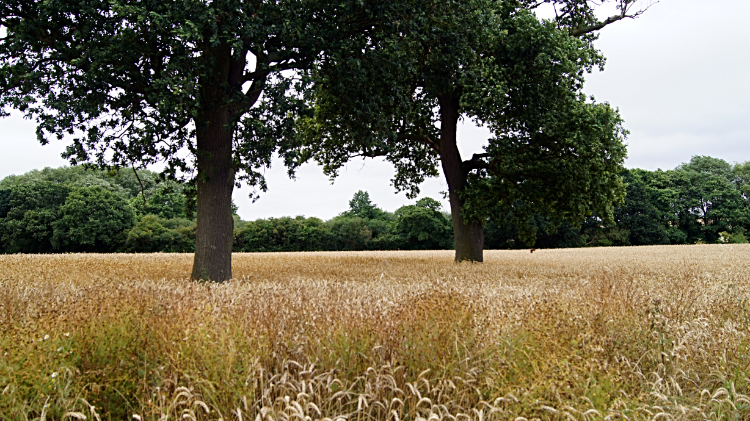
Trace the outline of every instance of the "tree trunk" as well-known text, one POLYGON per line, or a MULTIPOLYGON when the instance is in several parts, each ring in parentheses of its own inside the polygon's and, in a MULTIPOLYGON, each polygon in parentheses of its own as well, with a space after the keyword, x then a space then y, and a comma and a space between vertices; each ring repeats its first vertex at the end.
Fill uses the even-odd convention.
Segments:
POLYGON ((233 219, 231 212, 231 202, 235 179, 235 169, 233 165, 233 138, 236 125, 236 107, 227 105, 229 97, 242 92, 242 88, 246 51, 239 55, 238 59, 232 58, 232 49, 230 45, 223 43, 216 46, 209 45, 205 51, 206 61, 213 64, 212 69, 201 77, 201 111, 195 121, 196 126, 197 206, 197 221, 196 244, 192 274, 192 279, 222 282, 232 278, 233 219))
POLYGON ((464 190, 467 180, 467 175, 463 170, 461 165, 462 161, 457 145, 457 126, 459 115, 459 97, 448 94, 439 96, 441 120, 440 156, 442 167, 448 186, 456 253, 455 258, 456 262, 466 261, 483 262, 483 254, 484 237, 482 225, 478 223, 465 223, 461 215, 461 210, 465 202, 460 197, 460 193, 464 190))
POLYGON ((232 149, 233 131, 227 127, 229 113, 225 108, 205 113, 200 120, 205 123, 198 127, 196 132, 197 148, 197 222, 196 245, 193 268, 191 277, 195 280, 208 280, 221 283, 232 278, 231 264, 233 240, 233 221, 231 213, 231 203, 235 172, 232 163, 232 149))

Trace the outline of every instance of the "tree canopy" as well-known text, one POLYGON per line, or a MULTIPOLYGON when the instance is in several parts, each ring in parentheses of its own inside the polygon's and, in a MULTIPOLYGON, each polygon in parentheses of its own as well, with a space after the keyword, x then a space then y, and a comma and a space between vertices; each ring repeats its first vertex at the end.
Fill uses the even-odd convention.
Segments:
POLYGON ((307 98, 314 108, 314 115, 299 118, 305 153, 315 158, 332 178, 351 157, 385 157, 396 169, 393 185, 415 197, 420 181, 438 174, 439 165, 447 181, 456 247, 456 260, 482 261, 483 227, 489 217, 515 210, 517 224, 532 238, 536 233, 527 218, 541 211, 558 224, 565 220, 575 224, 593 213, 611 221, 615 202, 621 200, 625 190, 620 178, 625 152, 624 140, 627 133, 616 109, 585 97, 581 91, 585 73, 603 65, 604 57, 593 47, 594 32, 615 21, 642 13, 632 13, 633 1, 618 1, 619 14, 603 21, 595 20, 592 1, 531 2, 491 0, 459 1, 421 2, 412 19, 397 22, 391 32, 349 38, 344 47, 325 54, 313 73, 315 84, 307 98), (459 119, 470 119, 490 129, 493 135, 484 151, 469 158, 459 155, 456 132, 459 119), (532 10, 544 3, 555 3, 559 12, 554 20, 540 20, 532 10))
POLYGON ((387 1, 321 0, 242 1, 238 0, 179 0, 174 2, 131 0, 116 0, 103 2, 7 0, 0 3, 0 26, 5 32, 0 39, 0 117, 10 108, 18 109, 38 123, 37 136, 42 143, 64 137, 72 141, 65 154, 72 163, 92 163, 102 166, 139 167, 161 161, 173 177, 183 174, 195 181, 198 223, 193 277, 221 281, 231 278, 232 221, 230 196, 236 183, 244 181, 265 189, 261 168, 268 166, 274 151, 284 155, 285 147, 279 141, 292 127, 292 115, 303 111, 304 104, 291 93, 300 80, 292 70, 307 69, 320 53, 353 33, 373 32, 400 3, 387 1))
POLYGON ((472 0, 462 1, 410 0, 395 2, 381 0, 173 1, 114 0, 105 2, 6 0, 0 6, 0 117, 13 107, 36 121, 39 141, 66 138, 71 142, 64 155, 73 163, 139 168, 158 162, 166 164, 166 175, 189 178, 195 186, 197 222, 193 278, 221 281, 231 278, 233 227, 231 196, 235 184, 244 181, 265 190, 262 170, 277 152, 291 168, 313 155, 331 175, 351 156, 386 156, 398 169, 393 185, 415 197, 419 181, 438 174, 438 161, 447 177, 458 259, 481 260, 482 226, 491 210, 522 199, 530 209, 556 210, 561 218, 578 219, 592 210, 582 203, 588 199, 602 216, 611 214, 611 204, 623 191, 616 174, 625 152, 620 143, 625 133, 618 114, 608 106, 584 99, 580 91, 583 73, 603 61, 591 44, 593 32, 613 22, 638 15, 630 12, 635 0, 618 0, 619 14, 602 21, 595 19, 592 6, 600 2, 584 0, 472 0), (463 160, 455 144, 458 119, 468 117, 491 128, 494 137, 485 152, 463 160), (558 12, 555 20, 538 21, 531 9, 552 2, 558 12))

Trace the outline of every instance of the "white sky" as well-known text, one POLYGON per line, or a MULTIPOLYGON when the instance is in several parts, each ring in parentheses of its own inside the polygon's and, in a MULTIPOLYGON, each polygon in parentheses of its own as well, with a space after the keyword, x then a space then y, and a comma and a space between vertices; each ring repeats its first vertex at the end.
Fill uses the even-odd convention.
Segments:
MULTIPOLYGON (((750 0, 662 0, 639 19, 619 22, 604 29, 597 44, 608 59, 604 72, 588 75, 585 92, 601 102, 608 102, 619 108, 631 133, 628 142, 629 157, 625 165, 630 168, 668 169, 688 160, 695 155, 708 155, 734 162, 750 161, 750 50, 750 27, 745 20, 750 14, 750 0)), ((358 189, 368 191, 375 204, 391 212, 410 201, 402 194, 395 194, 389 181, 393 174, 392 166, 382 161, 351 161, 333 185, 315 164, 307 164, 300 170, 296 181, 288 180, 283 164, 277 161, 267 173, 269 189, 254 205, 247 197, 250 188, 235 190, 234 198, 242 218, 248 220, 260 218, 302 215, 328 219, 347 209, 349 200, 358 189)), ((65 142, 54 142, 46 146, 39 145, 35 138, 35 124, 15 114, 0 121, 0 178, 47 166, 56 167, 67 164, 60 156, 65 146, 65 142)), ((465 156, 478 151, 489 135, 486 131, 468 123, 459 129, 459 148, 465 156)), ((444 181, 440 178, 425 181, 421 194, 442 200, 439 191, 447 190, 444 181)))

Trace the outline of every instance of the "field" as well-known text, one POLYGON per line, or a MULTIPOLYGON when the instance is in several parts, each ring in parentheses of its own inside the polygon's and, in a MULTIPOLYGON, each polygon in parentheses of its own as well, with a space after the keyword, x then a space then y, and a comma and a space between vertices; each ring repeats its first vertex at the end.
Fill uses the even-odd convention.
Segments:
POLYGON ((40 419, 187 420, 345 419, 352 420, 482 419, 486 420, 683 419, 750 419, 750 300, 750 245, 698 245, 523 251, 487 251, 484 264, 453 264, 451 252, 386 252, 235 254, 233 281, 218 285, 189 282, 192 255, 0 255, 0 420, 40 419))

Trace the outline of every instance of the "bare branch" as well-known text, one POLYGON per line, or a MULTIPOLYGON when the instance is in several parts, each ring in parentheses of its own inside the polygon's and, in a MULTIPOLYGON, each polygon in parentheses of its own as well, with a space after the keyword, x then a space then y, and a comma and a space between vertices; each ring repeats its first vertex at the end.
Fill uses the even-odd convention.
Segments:
POLYGON ((597 31, 611 24, 624 19, 633 19, 637 18, 644 13, 651 7, 659 1, 652 1, 645 7, 634 13, 629 13, 631 8, 636 3, 632 0, 620 0, 620 13, 609 17, 603 21, 598 22, 595 24, 572 29, 570 33, 573 36, 580 36, 597 31))
POLYGON ((536 2, 530 3, 526 6, 529 9, 535 9, 542 5, 543 4, 547 3, 547 0, 541 0, 536 2))

